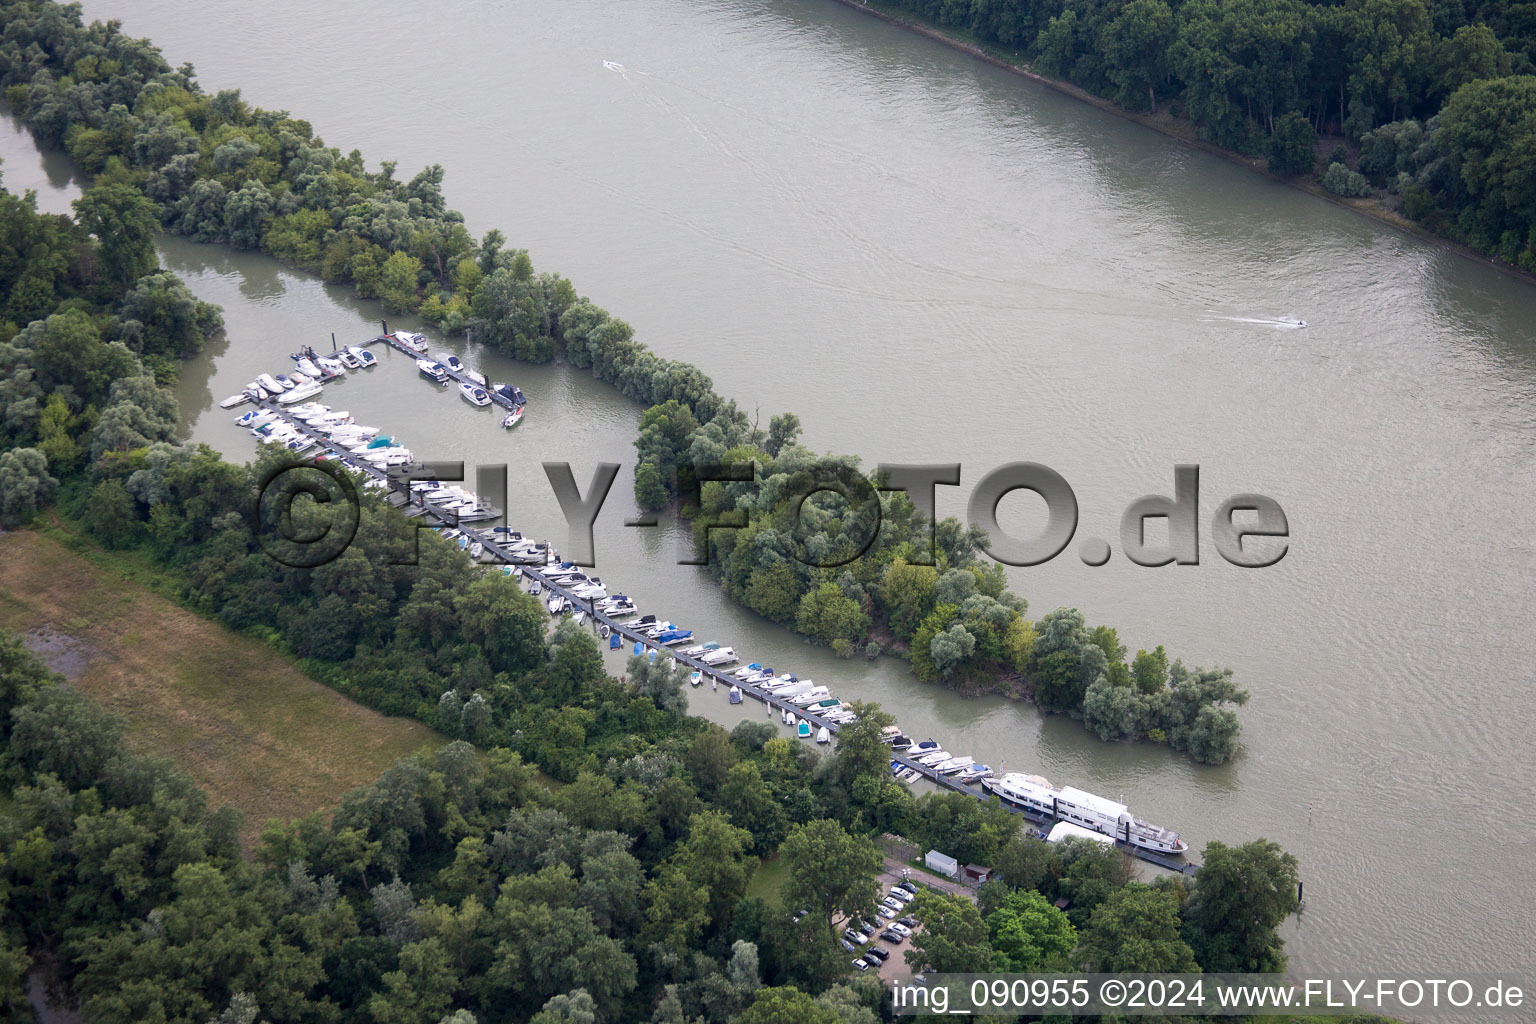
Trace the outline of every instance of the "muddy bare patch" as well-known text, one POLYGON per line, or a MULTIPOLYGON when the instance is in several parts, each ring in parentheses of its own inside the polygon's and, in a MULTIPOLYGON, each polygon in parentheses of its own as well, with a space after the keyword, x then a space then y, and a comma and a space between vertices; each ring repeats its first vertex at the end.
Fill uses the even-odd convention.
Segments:
POLYGON ((93 645, 60 631, 46 623, 25 632, 23 639, 24 644, 50 668, 71 680, 77 679, 102 652, 93 645))

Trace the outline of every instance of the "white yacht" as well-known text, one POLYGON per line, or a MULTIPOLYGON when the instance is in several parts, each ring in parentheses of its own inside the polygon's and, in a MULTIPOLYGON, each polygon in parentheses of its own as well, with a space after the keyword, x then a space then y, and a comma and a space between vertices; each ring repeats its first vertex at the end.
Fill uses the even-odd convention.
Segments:
POLYGON ((1146 822, 1133 816, 1125 805, 1072 787, 1055 788, 1043 776, 1009 773, 1000 778, 983 780, 983 786, 1007 803, 1046 815, 1152 851, 1181 855, 1188 851, 1188 844, 1175 832, 1146 822))

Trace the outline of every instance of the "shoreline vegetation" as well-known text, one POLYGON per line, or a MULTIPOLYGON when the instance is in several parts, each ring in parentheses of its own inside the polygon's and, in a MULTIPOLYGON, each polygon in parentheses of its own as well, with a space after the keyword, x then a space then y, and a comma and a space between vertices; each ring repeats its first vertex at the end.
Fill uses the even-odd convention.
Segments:
POLYGON ((1455 8, 1439 3, 1357 0, 1341 7, 1313 7, 1290 0, 1239 4, 1220 14, 1201 0, 1135 0, 1122 4, 1020 0, 942 6, 929 0, 835 0, 840 4, 918 34, 1201 150, 1525 280, 1536 283, 1536 210, 1517 197, 1536 188, 1536 178, 1520 156, 1536 99, 1536 38, 1514 10, 1494 1, 1455 8))
MULTIPOLYGON (((1005 590, 1002 566, 981 560, 986 538, 951 519, 933 525, 919 519, 905 496, 875 493, 855 456, 817 455, 798 443, 799 418, 783 412, 763 431, 696 366, 658 356, 635 338, 631 326, 589 301, 559 274, 537 273, 529 256, 493 227, 477 242, 442 196, 443 168, 433 164, 408 181, 396 180, 393 161, 370 173, 357 149, 344 156, 315 136, 309 122, 247 105, 237 89, 203 94, 188 65, 173 70, 149 41, 124 37, 115 22, 83 25, 79 8, 34 0, 1 9, 0 77, 5 99, 42 145, 61 146, 97 184, 82 201, 87 212, 106 203, 114 213, 94 215, 86 230, 132 223, 136 239, 158 227, 201 241, 259 250, 454 334, 461 333, 522 361, 541 363, 561 357, 645 406, 636 443, 635 497, 647 509, 677 506, 683 514, 746 514, 746 529, 715 532, 700 549, 731 599, 846 656, 904 655, 919 678, 967 693, 998 692, 1080 718, 1103 740, 1144 739, 1168 745, 1203 763, 1221 764, 1236 753, 1241 726, 1233 707, 1249 699, 1227 669, 1190 668, 1158 647, 1131 655, 1111 626, 1089 627, 1081 611, 1063 607, 1029 622, 1027 601, 1005 590), (730 463, 753 465, 756 482, 703 481, 707 468, 730 463), (859 509, 825 490, 799 502, 825 479, 849 482, 865 499, 859 509), (938 551, 937 565, 925 565, 931 528, 938 551)), ((53 294, 49 281, 23 280, 3 312, 0 342, 35 330, 26 325, 53 294)), ((201 344, 199 332, 178 326, 176 335, 133 350, 159 380, 174 374, 172 357, 189 355, 201 344)), ((153 440, 124 421, 121 436, 90 441, 92 460, 153 440)), ((102 336, 132 345, 149 299, 125 309, 102 336)), ((129 248, 113 239, 102 254, 129 248)))

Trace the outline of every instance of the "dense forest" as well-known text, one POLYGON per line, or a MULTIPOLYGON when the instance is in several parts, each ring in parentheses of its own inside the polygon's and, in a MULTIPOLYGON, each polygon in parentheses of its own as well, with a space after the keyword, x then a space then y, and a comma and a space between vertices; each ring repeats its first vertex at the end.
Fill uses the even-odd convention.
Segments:
MULTIPOLYGON (((925 891, 911 909, 924 926, 901 948, 910 966, 946 970, 1274 970, 1285 962, 1275 928, 1295 907, 1296 862, 1270 842, 1209 846, 1197 876, 1141 885, 1120 853, 1088 841, 1052 846, 1021 833, 1015 817, 955 794, 916 799, 886 774, 877 713, 868 714, 826 761, 762 723, 744 722, 731 733, 677 712, 676 678, 622 686, 600 674, 594 641, 578 631, 511 679, 523 707, 555 715, 572 699, 602 721, 634 716, 624 752, 552 789, 516 751, 461 742, 398 763, 372 784, 347 794, 333 814, 268 825, 249 857, 237 847, 237 815, 216 807, 167 761, 126 748, 122 724, 52 676, 14 635, 0 634, 0 734, 5 746, 0 842, 0 1001, 12 1021, 30 1019, 23 983, 34 964, 90 1024, 193 1024, 567 1022, 870 1024, 889 1017, 889 996, 874 977, 851 977, 837 922, 872 914, 881 855, 870 836, 885 818, 916 837, 995 864, 1002 874, 973 901, 925 891), (772 854, 784 868, 783 888, 771 897, 747 894, 760 858, 772 854)), ((589 765, 579 734, 563 735, 550 752, 589 765)))
MULTIPOLYGON (((1080 611, 1062 608, 1031 623, 1024 600, 1005 591, 1000 567, 980 560, 983 538, 954 522, 922 523, 902 497, 881 498, 881 527, 873 532, 873 505, 850 511, 843 499, 823 491, 801 505, 795 498, 809 480, 860 477, 856 458, 815 455, 797 443, 799 419, 784 412, 763 432, 695 366, 659 357, 635 339, 630 326, 578 295, 569 280, 540 272, 494 228, 477 242, 443 198, 441 166, 398 181, 391 162, 369 172, 360 153, 328 148, 301 119, 248 106, 237 91, 203 94, 188 67, 172 69, 148 42, 123 36, 115 23, 83 25, 78 6, 31 0, 0 8, 0 80, 8 103, 44 145, 62 146, 95 181, 75 232, 96 232, 104 265, 89 272, 119 290, 154 263, 146 240, 159 225, 198 240, 259 249, 454 332, 464 332, 519 359, 543 363, 560 356, 648 407, 641 419, 635 489, 641 505, 748 515, 748 530, 716 532, 704 550, 731 598, 849 656, 908 656, 918 677, 968 692, 995 691, 1033 699, 1044 709, 1073 713, 1102 739, 1144 738, 1169 744, 1206 763, 1221 763, 1235 753, 1241 726, 1231 705, 1247 701, 1228 670, 1189 668, 1159 647, 1131 656, 1111 627, 1088 627, 1080 611), (727 461, 756 464, 757 484, 700 482, 693 468, 727 461), (937 538, 939 564, 926 566, 930 529, 937 538), (869 551, 843 566, 843 551, 869 551)), ((115 533, 151 536, 168 553, 189 529, 201 543, 214 531, 206 516, 194 527, 172 514, 153 519, 154 494, 132 480, 142 467, 101 455, 168 438, 168 422, 146 395, 141 418, 98 412, 103 395, 47 396, 51 380, 31 357, 12 356, 9 372, 22 404, 7 415, 1 439, 45 453, 67 410, 68 434, 93 437, 69 458, 93 457, 101 492, 92 506, 150 518, 115 533), (95 437, 108 428, 122 433, 115 441, 95 437), (44 424, 42 402, 56 409, 44 424)), ((96 325, 106 354, 120 341, 162 380, 213 324, 207 311, 125 294, 117 322, 96 325), (159 315, 171 326, 134 329, 159 315)), ((50 306, 48 284, 70 286, 68 262, 17 283, 5 315, 19 351, 31 351, 35 332, 66 330, 67 324, 21 326, 50 306)), ((346 592, 319 591, 337 613, 330 641, 306 640, 305 656, 342 661, 377 626, 371 609, 346 592)), ((233 619, 243 626, 308 612, 260 589, 219 595, 220 573, 202 575, 217 601, 252 605, 233 619)), ((152 473, 181 474, 180 462, 216 458, 155 451, 152 473)), ((24 472, 51 479, 32 454, 24 472)), ((42 482, 18 507, 46 499, 42 482)), ((175 280, 158 274, 153 288, 171 289, 175 280)), ((252 565, 255 580, 275 570, 252 565)), ((55 471, 78 464, 52 459, 55 471)))
POLYGON ((1063 79, 1134 111, 1163 110, 1189 120, 1204 139, 1244 154, 1267 157, 1270 170, 1281 175, 1317 175, 1325 189, 1342 196, 1376 195, 1424 227, 1534 273, 1536 270, 1536 7, 1507 0, 1351 0, 1316 4, 1289 0, 881 0, 876 6, 893 8, 1007 51, 1048 76, 1063 79), (1338 142, 1322 155, 1319 137, 1338 142))

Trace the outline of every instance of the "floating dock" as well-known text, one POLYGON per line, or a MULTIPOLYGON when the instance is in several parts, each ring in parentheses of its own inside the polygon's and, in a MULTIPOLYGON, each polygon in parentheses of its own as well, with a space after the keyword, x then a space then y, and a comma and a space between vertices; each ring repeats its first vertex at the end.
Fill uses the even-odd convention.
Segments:
MULTIPOLYGON (((841 726, 730 674, 736 669, 722 670, 656 642, 633 627, 598 610, 594 599, 577 597, 566 587, 553 581, 552 576, 564 574, 564 570, 552 573, 548 561, 532 562, 513 552, 495 533, 460 522, 454 511, 443 509, 411 491, 409 475, 358 461, 350 451, 291 414, 287 407, 269 399, 254 403, 258 408, 275 413, 292 428, 318 442, 328 453, 388 487, 390 503, 412 517, 426 517, 457 530, 479 544, 494 562, 521 567, 525 579, 538 581, 544 591, 565 598, 573 608, 586 611, 595 629, 603 624, 631 645, 636 643, 700 672, 704 679, 739 688, 742 695, 759 701, 771 711, 787 712, 835 735, 841 726)), ((917 763, 892 749, 891 760, 911 769, 935 785, 988 803, 994 796, 978 785, 966 784, 917 763)), ((1197 866, 1186 859, 1164 855, 1117 840, 1114 845, 1124 853, 1170 871, 1193 875, 1197 866)), ((401 344, 392 335, 384 334, 372 340, 385 343, 416 359, 425 355, 401 344)), ((1054 819, 998 801, 999 805, 1038 824, 1054 819)), ((445 374, 462 383, 479 383, 444 366, 445 374)), ((493 399, 510 408, 511 403, 492 393, 493 399)))

